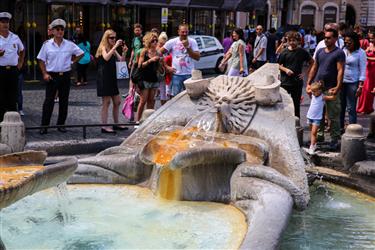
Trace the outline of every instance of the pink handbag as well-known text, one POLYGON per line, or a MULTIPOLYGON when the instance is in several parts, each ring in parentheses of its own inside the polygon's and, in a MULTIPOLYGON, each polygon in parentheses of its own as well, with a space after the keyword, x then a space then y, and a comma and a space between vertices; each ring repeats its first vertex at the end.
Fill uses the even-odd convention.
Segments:
POLYGON ((129 120, 132 120, 134 117, 133 108, 134 104, 135 88, 133 87, 130 92, 130 93, 125 99, 122 110, 123 115, 129 120))

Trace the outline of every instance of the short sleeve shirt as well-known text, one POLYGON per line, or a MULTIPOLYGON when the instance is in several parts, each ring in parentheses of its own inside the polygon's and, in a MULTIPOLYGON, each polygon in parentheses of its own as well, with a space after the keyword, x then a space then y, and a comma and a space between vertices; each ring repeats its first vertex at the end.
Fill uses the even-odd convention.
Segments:
POLYGON ((325 52, 325 48, 320 49, 317 53, 316 58, 316 62, 318 65, 318 71, 316 77, 317 81, 321 80, 325 83, 324 84, 326 90, 331 88, 336 87, 337 83, 337 74, 338 76, 337 63, 341 62, 345 63, 345 58, 346 60, 345 54, 342 50, 337 47, 334 47, 336 48, 329 52, 325 52))
POLYGON ((59 47, 56 42, 55 44, 53 37, 52 39, 46 41, 43 45, 36 59, 42 60, 46 64, 46 68, 47 72, 66 72, 71 70, 72 58, 73 55, 76 56, 82 55, 84 52, 75 44, 69 40, 63 39, 63 40, 59 47))
POLYGON ((133 38, 132 42, 132 46, 131 46, 134 52, 134 56, 133 61, 135 63, 138 56, 139 58, 140 53, 142 50, 142 38, 140 37, 136 37, 134 38, 133 38))
POLYGON ((262 48, 264 48, 264 50, 262 54, 256 59, 259 61, 266 61, 267 59, 267 38, 263 33, 261 36, 257 36, 254 45, 254 58, 257 54, 258 56, 258 51, 262 48))
MULTIPOLYGON (((164 45, 164 47, 168 52, 172 54, 172 67, 177 70, 176 71, 175 75, 190 75, 195 67, 195 65, 194 61, 188 54, 187 50, 183 45, 179 37, 175 38, 170 40, 164 45)), ((199 51, 197 43, 196 43, 195 39, 188 38, 190 48, 194 51, 199 51)))
POLYGON ((305 50, 299 47, 293 50, 290 50, 287 48, 282 51, 278 59, 278 63, 289 69, 293 71, 294 73, 293 75, 289 76, 283 71, 281 71, 281 84, 289 86, 293 85, 297 82, 301 82, 299 79, 298 75, 302 74, 303 63, 311 60, 311 55, 305 50))
POLYGON ((10 31, 8 35, 6 38, 0 35, 0 49, 5 51, 4 55, 0 57, 0 66, 17 66, 19 57, 18 54, 19 52, 24 50, 24 47, 19 37, 15 34, 11 32, 10 31))

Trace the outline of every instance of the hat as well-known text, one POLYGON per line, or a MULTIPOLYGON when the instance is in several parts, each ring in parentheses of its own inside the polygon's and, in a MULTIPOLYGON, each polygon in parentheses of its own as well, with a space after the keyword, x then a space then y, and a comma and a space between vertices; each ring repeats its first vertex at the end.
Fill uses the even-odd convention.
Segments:
POLYGON ((10 13, 6 12, 0 12, 0 19, 11 19, 12 17, 12 15, 10 13))
POLYGON ((55 20, 51 22, 50 27, 51 25, 51 29, 53 29, 58 26, 62 26, 64 29, 66 26, 66 22, 62 19, 55 19, 55 20))

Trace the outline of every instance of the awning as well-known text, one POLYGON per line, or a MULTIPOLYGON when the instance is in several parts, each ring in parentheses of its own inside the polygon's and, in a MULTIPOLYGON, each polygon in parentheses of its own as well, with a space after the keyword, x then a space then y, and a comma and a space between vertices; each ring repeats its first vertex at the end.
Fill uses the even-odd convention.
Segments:
POLYGON ((266 1, 262 0, 241 0, 237 7, 237 11, 249 12, 249 11, 257 9, 264 9, 266 5, 266 1))
POLYGON ((103 5, 111 3, 114 4, 121 4, 123 5, 127 3, 129 1, 127 0, 46 0, 47 3, 56 3, 54 4, 63 3, 90 3, 103 4, 103 5))
POLYGON ((189 4, 190 7, 201 8, 207 8, 216 9, 220 9, 224 1, 225 0, 210 1, 212 0, 191 0, 189 4))

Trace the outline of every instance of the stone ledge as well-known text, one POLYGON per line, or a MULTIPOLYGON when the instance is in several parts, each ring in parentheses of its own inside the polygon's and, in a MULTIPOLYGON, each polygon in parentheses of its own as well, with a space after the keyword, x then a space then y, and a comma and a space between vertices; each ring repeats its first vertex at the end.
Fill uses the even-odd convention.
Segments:
POLYGON ((372 177, 374 177, 375 179, 375 162, 373 161, 359 161, 361 162, 356 162, 352 168, 350 170, 351 173, 356 174, 372 177))

